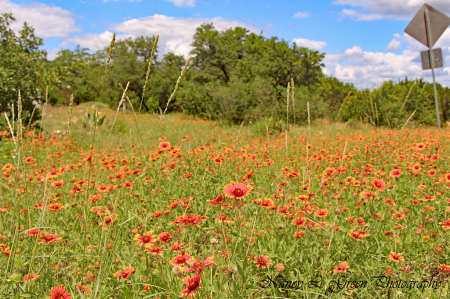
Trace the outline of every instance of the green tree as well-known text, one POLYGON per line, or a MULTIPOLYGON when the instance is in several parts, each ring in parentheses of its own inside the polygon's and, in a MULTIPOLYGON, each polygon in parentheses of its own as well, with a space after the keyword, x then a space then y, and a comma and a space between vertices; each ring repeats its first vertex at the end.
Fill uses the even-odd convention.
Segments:
MULTIPOLYGON (((4 13, 0 17, 0 112, 10 111, 13 103, 15 103, 16 111, 13 115, 17 116, 17 104, 19 90, 21 95, 23 124, 27 124, 30 120, 30 117, 35 106, 33 101, 37 102, 42 100, 47 85, 51 86, 58 81, 58 74, 57 70, 50 67, 46 58, 47 52, 39 49, 43 44, 42 39, 35 36, 34 31, 25 21, 18 37, 10 27, 11 22, 16 20, 11 13, 4 13)), ((34 113, 33 122, 39 118, 39 112, 34 113)))

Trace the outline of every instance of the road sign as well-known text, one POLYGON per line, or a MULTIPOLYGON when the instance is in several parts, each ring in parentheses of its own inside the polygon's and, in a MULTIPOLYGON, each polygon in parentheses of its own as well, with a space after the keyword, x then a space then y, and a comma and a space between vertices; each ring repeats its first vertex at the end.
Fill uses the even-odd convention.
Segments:
MULTIPOLYGON (((439 131, 441 128, 437 89, 435 79, 434 67, 440 67, 435 64, 434 51, 432 47, 437 41, 450 24, 450 18, 444 14, 425 3, 419 10, 404 31, 429 48, 429 51, 425 51, 425 57, 428 53, 428 60, 432 73, 434 93, 436 113, 437 122, 439 131)), ((424 55, 422 51, 422 66, 425 71, 427 65, 425 63, 424 55)), ((440 54, 442 58, 442 51, 439 51, 440 54)))
POLYGON ((450 18, 444 14, 437 10, 427 4, 424 4, 417 13, 406 28, 405 32, 426 46, 430 48, 434 45, 446 29, 450 24, 450 18), (426 25, 425 18, 425 9, 428 10, 431 45, 428 44, 426 25))
MULTIPOLYGON (((443 67, 443 63, 442 48, 437 48, 432 50, 432 54, 433 58, 434 68, 439 68, 443 67)), ((422 69, 425 70, 431 69, 430 58, 430 50, 424 50, 426 51, 421 51, 421 55, 422 69)))

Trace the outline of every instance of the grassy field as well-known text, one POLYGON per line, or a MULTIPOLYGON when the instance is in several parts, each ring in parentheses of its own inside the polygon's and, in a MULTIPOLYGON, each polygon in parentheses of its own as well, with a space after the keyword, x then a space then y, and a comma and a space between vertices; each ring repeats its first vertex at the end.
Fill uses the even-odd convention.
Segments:
POLYGON ((202 298, 448 298, 450 270, 450 207, 449 130, 408 125, 403 129, 387 130, 360 123, 352 125, 315 120, 311 126, 293 126, 288 134, 257 131, 253 126, 221 126, 213 122, 192 119, 181 114, 167 115, 162 122, 154 116, 118 112, 102 107, 98 118, 105 116, 103 124, 95 131, 95 124, 86 117, 93 114, 96 108, 89 105, 74 107, 68 132, 68 107, 50 108, 43 118, 44 133, 37 133, 31 128, 17 133, 13 141, 9 132, 1 132, 0 152, 0 249, 0 298, 178 298, 182 296, 202 298))

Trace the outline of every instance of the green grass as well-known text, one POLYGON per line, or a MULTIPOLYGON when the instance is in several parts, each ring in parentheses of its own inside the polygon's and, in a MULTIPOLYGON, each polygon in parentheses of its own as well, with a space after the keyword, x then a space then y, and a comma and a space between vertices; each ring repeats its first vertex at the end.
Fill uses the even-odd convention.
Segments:
POLYGON ((221 126, 214 122, 197 120, 179 114, 167 115, 163 122, 151 115, 139 115, 139 123, 132 113, 119 113, 112 128, 115 111, 100 107, 100 116, 106 115, 106 122, 99 127, 93 143, 94 126, 82 126, 87 106, 74 107, 70 136, 65 135, 68 108, 50 108, 45 120, 42 140, 37 134, 24 136, 20 143, 21 153, 13 159, 11 152, 14 147, 11 140, 1 140, 0 225, 4 253, 0 258, 0 293, 8 295, 28 292, 29 296, 44 298, 49 296, 52 287, 63 285, 73 298, 178 298, 186 287, 182 278, 197 274, 186 272, 179 275, 170 263, 180 254, 169 248, 178 242, 186 254, 202 261, 213 256, 214 264, 204 269, 195 295, 199 298, 379 298, 447 298, 449 274, 438 267, 443 264, 449 265, 449 232, 441 222, 449 220, 448 187, 448 128, 439 133, 435 129, 406 127, 403 131, 374 128, 362 123, 351 125, 315 120, 311 127, 291 126, 287 140, 284 134, 261 134, 257 126, 221 126), (434 278, 441 283, 437 288, 384 288, 380 276, 391 271, 390 280, 423 281, 434 278), (252 189, 245 198, 211 204, 231 182, 241 182, 252 189), (149 247, 161 247, 162 255, 153 255, 137 244, 136 235, 142 236, 149 231, 156 240, 149 247), (172 224, 180 217, 192 214, 206 216, 196 225, 172 224), (136 269, 127 279, 114 277, 116 271, 124 271, 126 266, 136 269), (38 245, 39 237, 56 234, 63 239, 38 245), (262 256, 272 261, 265 268, 258 267, 255 258, 262 256), (370 235, 358 241, 349 235, 353 231, 364 231, 370 235), (24 284, 23 277, 28 274, 39 274, 36 280, 24 284), (26 232, 35 228, 46 233, 37 237, 29 236, 26 232), (345 273, 332 271, 344 262, 350 266, 345 273), (391 252, 400 253, 404 259, 397 262, 389 258, 391 252), (382 180, 385 190, 376 190, 373 180, 382 180), (297 218, 305 218, 306 223, 298 227, 291 223, 297 218), (167 243, 157 238, 166 231, 171 235, 167 243), (398 177, 390 177, 390 172, 397 168, 403 173, 398 177), (88 289, 89 295, 75 289, 77 283, 88 289), (286 288, 288 281, 297 281, 297 287, 286 288), (343 281, 360 281, 356 288, 343 281), (170 147, 162 149, 161 142, 170 142, 170 147), (376 196, 364 199, 368 192, 375 192, 376 196), (297 238, 293 234, 302 231, 304 236, 297 238))

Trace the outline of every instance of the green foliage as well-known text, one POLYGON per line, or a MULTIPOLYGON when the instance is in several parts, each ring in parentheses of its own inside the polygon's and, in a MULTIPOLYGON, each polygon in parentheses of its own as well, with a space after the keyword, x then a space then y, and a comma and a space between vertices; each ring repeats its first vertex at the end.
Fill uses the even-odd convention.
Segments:
MULTIPOLYGON (((10 111, 14 102, 15 109, 14 116, 18 117, 17 104, 19 90, 21 94, 23 124, 28 124, 32 112, 35 106, 33 102, 41 101, 45 92, 45 88, 48 84, 50 87, 58 81, 58 73, 60 69, 50 67, 46 59, 46 52, 38 49, 43 45, 42 40, 34 35, 34 29, 24 22, 23 28, 20 32, 20 36, 16 36, 10 25, 15 19, 11 13, 3 13, 0 20, 0 112, 10 111)), ((6 126, 2 119, 0 126, 6 126)), ((35 111, 36 117, 40 115, 35 111)), ((37 119, 33 117, 33 121, 37 119)))
POLYGON ((256 131, 257 132, 262 135, 264 135, 271 134, 269 135, 277 134, 281 133, 285 127, 285 123, 282 119, 277 122, 274 121, 273 118, 263 118, 265 119, 261 119, 254 123, 254 127, 256 131))
POLYGON ((186 83, 179 93, 180 103, 187 112, 204 118, 224 120, 228 123, 240 123, 245 119, 245 115, 251 114, 263 117, 267 115, 278 120, 285 118, 286 96, 286 85, 293 78, 297 85, 312 88, 319 84, 323 75, 320 68, 324 55, 318 52, 304 48, 292 47, 284 40, 280 41, 275 37, 268 39, 240 27, 220 32, 214 29, 213 24, 205 24, 198 28, 192 44, 195 48, 191 53, 195 55, 193 66, 187 74, 186 83))
POLYGON ((85 117, 83 121, 83 127, 91 127, 95 126, 96 123, 97 125, 98 126, 102 126, 104 122, 106 115, 103 115, 105 116, 99 118, 98 114, 98 110, 95 110, 91 113, 87 112, 85 117))

